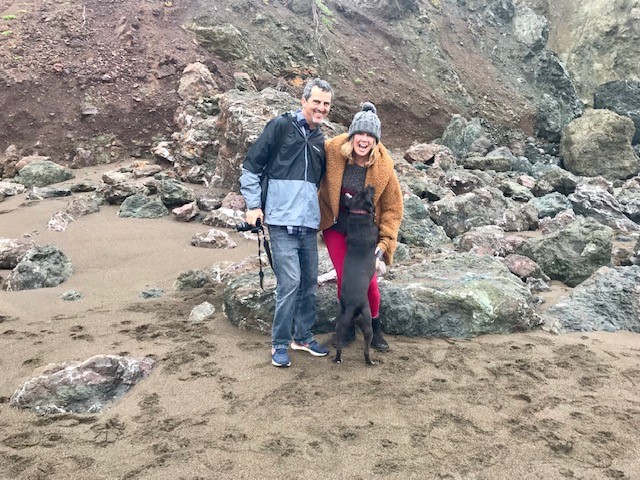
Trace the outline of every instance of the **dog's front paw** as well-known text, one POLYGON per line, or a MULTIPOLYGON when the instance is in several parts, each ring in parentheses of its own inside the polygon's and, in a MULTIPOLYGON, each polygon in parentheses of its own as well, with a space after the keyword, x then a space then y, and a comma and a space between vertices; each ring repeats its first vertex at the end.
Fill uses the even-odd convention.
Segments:
POLYGON ((333 362, 337 364, 341 364, 342 362, 341 358, 337 357, 336 356, 333 360, 333 362))

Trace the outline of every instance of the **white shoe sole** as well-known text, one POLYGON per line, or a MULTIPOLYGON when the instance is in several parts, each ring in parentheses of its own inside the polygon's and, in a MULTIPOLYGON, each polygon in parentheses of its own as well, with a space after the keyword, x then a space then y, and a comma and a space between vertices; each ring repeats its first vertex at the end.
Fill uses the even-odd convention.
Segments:
POLYGON ((322 357, 328 355, 329 352, 323 353, 315 352, 307 347, 301 345, 296 343, 297 342, 292 342, 291 345, 292 350, 304 351, 311 354, 312 355, 318 357, 322 357))

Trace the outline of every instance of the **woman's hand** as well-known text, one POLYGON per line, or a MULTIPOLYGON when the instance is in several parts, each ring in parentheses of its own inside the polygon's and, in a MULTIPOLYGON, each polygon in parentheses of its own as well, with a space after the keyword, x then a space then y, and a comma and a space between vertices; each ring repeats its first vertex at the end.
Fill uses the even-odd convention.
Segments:
POLYGON ((379 246, 377 247, 375 251, 376 261, 376 267, 375 265, 377 275, 381 277, 385 275, 386 273, 386 265, 383 259, 383 253, 379 246))

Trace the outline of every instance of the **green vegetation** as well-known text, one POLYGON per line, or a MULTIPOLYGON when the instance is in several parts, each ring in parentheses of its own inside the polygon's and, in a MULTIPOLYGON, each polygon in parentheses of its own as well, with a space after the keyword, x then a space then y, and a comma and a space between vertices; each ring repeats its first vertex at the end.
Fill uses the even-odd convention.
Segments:
POLYGON ((320 19, 328 28, 332 28, 334 21, 334 14, 328 6, 324 4, 322 0, 314 0, 319 13, 320 19))
POLYGON ((8 36, 12 34, 13 34, 12 30, 3 30, 5 31, 0 31, 0 35, 4 36, 8 36))
POLYGON ((18 17, 15 15, 5 15, 1 17, 0 17, 1 19, 6 21, 10 20, 14 20, 18 17))

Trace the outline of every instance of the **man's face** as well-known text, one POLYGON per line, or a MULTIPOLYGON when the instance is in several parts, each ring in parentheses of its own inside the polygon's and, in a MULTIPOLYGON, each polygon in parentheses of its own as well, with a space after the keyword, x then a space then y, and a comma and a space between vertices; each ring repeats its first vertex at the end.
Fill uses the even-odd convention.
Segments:
POLYGON ((316 86, 313 86, 309 99, 302 98, 301 102, 303 115, 312 129, 315 129, 326 117, 330 109, 332 97, 331 93, 327 92, 316 86))

